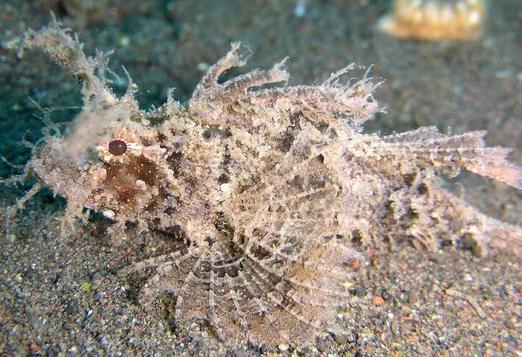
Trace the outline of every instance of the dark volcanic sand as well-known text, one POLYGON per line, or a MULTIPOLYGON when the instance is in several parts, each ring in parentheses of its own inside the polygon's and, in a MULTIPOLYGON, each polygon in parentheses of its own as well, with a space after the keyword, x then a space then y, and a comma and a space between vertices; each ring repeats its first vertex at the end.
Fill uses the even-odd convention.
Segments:
MULTIPOLYGON (((0 7, 0 154, 17 165, 26 162, 30 151, 18 144, 23 136, 33 142, 41 136, 40 110, 29 99, 48 109, 54 122, 70 121, 80 104, 79 86, 41 54, 27 51, 21 58, 10 47, 10 40, 29 27, 39 27, 48 21, 50 9, 68 26, 78 32, 88 51, 115 49, 111 66, 125 79, 120 67, 125 65, 141 89, 139 98, 144 106, 163 103, 168 87, 176 87, 177 98, 186 100, 203 72, 199 71, 225 53, 231 41, 241 40, 254 51, 248 67, 266 67, 288 55, 292 83, 315 82, 348 63, 374 64, 373 77, 386 79, 375 96, 390 112, 373 121, 367 130, 398 131, 432 124, 456 132, 487 128, 489 144, 514 147, 513 159, 522 164, 522 35, 522 3, 518 0, 494 1, 485 38, 473 43, 421 43, 396 40, 376 33, 372 27, 390 4, 380 1, 312 0, 303 19, 293 16, 294 1, 154 1, 92 0, 92 8, 77 0, 47 0, 29 1, 3 0, 0 7)), ((137 293, 146 276, 121 277, 117 272, 132 263, 176 248, 171 238, 150 234, 130 239, 122 246, 114 247, 104 233, 100 219, 78 228, 74 234, 62 238, 57 227, 63 201, 43 192, 19 215, 10 232, 0 236, 0 354, 80 354, 97 355, 225 353, 224 347, 212 340, 204 324, 176 327, 169 297, 161 298, 156 313, 145 311, 137 302, 137 293)), ((369 265, 362 268, 350 289, 356 301, 346 319, 346 335, 320 338, 310 347, 280 345, 273 352, 338 353, 380 356, 385 355, 520 355, 522 323, 522 276, 519 257, 494 251, 489 258, 479 258, 468 251, 446 248, 435 254, 401 245, 396 251, 380 250, 367 253, 369 265)), ((463 175, 447 185, 489 215, 522 225, 522 192, 470 175, 463 175)), ((10 204, 21 191, 0 187, 1 201, 10 204)), ((248 346, 229 352, 258 353, 265 349, 248 346)), ((0 169, 4 177, 15 171, 2 163, 0 169)), ((126 83, 116 81, 115 90, 124 91, 126 83)))

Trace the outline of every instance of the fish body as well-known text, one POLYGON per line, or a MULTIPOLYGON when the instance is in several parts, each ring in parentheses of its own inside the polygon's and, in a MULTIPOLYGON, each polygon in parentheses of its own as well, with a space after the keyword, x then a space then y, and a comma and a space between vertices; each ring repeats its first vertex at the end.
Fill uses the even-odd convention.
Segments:
POLYGON ((446 242, 474 241, 483 253, 493 246, 521 253, 521 229, 489 218, 440 187, 438 175, 463 169, 521 188, 521 169, 507 160, 508 149, 484 147, 482 131, 449 136, 431 127, 385 136, 363 133, 363 125, 380 109, 372 94, 375 85, 369 77, 350 84, 341 79, 353 66, 340 70, 318 85, 288 86, 284 61, 267 70, 255 70, 221 82, 223 72, 246 63, 241 44, 233 43, 229 52, 206 72, 186 105, 180 105, 170 95, 166 104, 151 111, 142 111, 134 98, 136 87, 129 78, 129 90, 121 98, 113 94, 95 69, 106 64, 104 57, 86 58, 80 43, 56 23, 36 32, 27 33, 26 46, 41 48, 83 82, 84 106, 65 135, 48 135, 27 166, 41 184, 67 200, 67 216, 78 217, 85 208, 102 213, 113 222, 109 236, 124 234, 126 223, 135 223, 140 231, 157 230, 174 233, 190 242, 184 249, 131 266, 126 273, 153 267, 156 271, 142 288, 141 302, 150 307, 162 291, 176 295, 176 322, 187 325, 196 318, 209 321, 218 338, 231 345, 247 341, 260 344, 307 343, 318 333, 342 331, 337 309, 353 298, 342 285, 354 272, 353 263, 364 259, 365 246, 395 246, 403 241, 434 250, 446 242))

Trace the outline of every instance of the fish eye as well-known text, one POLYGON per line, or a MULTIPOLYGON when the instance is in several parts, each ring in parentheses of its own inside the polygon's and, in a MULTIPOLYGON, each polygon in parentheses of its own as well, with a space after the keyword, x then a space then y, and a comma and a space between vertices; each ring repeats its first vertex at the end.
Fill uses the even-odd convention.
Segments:
POLYGON ((113 139, 115 140, 110 141, 108 145, 108 150, 112 155, 119 156, 123 155, 126 151, 127 149, 127 145, 123 140, 117 139, 113 139))

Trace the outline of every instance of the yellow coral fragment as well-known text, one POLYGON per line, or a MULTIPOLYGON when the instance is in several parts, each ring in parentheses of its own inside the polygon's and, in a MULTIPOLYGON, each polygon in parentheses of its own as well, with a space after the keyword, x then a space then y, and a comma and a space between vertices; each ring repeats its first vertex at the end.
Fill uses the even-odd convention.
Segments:
POLYGON ((462 41, 475 39, 481 36, 483 28, 486 11, 486 0, 460 0, 450 3, 446 0, 444 1, 426 0, 395 0, 391 14, 382 17, 378 24, 379 30, 399 38, 413 39, 430 41, 453 40, 458 40, 462 41))

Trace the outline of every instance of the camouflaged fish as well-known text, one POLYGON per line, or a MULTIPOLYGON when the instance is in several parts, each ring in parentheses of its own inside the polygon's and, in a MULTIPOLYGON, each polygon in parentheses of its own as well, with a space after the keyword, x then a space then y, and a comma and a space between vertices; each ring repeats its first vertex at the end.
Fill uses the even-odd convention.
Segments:
POLYGON ((182 105, 169 96, 166 104, 150 111, 142 111, 134 97, 137 88, 131 80, 126 94, 118 98, 97 73, 107 62, 104 56, 86 57, 80 43, 55 22, 39 31, 26 33, 25 45, 42 49, 83 83, 83 108, 64 135, 55 132, 46 136, 26 168, 39 183, 20 201, 20 205, 43 186, 67 200, 66 216, 76 218, 86 209, 102 213, 113 223, 108 236, 117 238, 131 221, 142 231, 155 230, 177 233, 189 242, 183 249, 133 265, 128 272, 154 267, 154 273, 141 289, 141 303, 153 309, 156 297, 163 292, 176 296, 176 323, 185 326, 197 319, 207 320, 218 338, 229 345, 245 344, 310 343, 318 333, 342 331, 337 309, 352 298, 341 283, 350 279, 354 262, 364 258, 365 246, 392 245, 404 241, 433 250, 443 243, 475 242, 482 252, 493 246, 522 253, 522 229, 491 219, 440 187, 438 175, 463 169, 521 189, 522 171, 507 160, 508 149, 484 147, 482 130, 449 136, 431 127, 385 136, 363 133, 362 127, 380 108, 371 93, 375 86, 368 77, 351 84, 341 80, 354 66, 343 68, 318 85, 287 86, 288 75, 282 61, 268 70, 255 70, 220 82, 223 72, 246 63, 241 44, 233 43, 229 52, 206 72, 186 105, 182 105))

